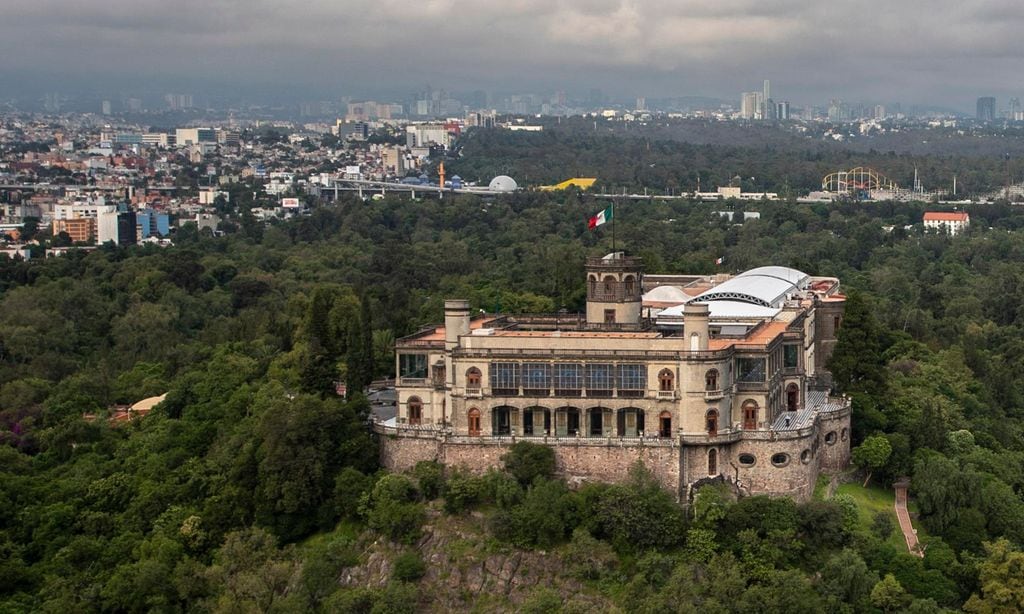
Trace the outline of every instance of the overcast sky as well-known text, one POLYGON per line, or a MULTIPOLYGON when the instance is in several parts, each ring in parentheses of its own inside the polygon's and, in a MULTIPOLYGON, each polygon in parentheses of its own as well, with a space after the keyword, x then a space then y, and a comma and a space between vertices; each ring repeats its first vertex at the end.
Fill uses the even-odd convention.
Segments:
POLYGON ((310 0, 300 3, 239 0, 0 0, 0 97, 37 78, 55 85, 89 82, 97 85, 157 87, 162 83, 195 87, 222 82, 226 89, 255 86, 266 91, 352 94, 419 89, 426 84, 458 91, 478 89, 546 93, 559 89, 580 93, 596 87, 615 95, 738 97, 740 91, 760 89, 762 78, 772 79, 774 97, 801 103, 824 103, 834 96, 853 101, 901 101, 973 109, 975 97, 995 94, 1002 109, 1008 96, 1024 96, 1024 1, 1012 0, 643 0, 310 0))

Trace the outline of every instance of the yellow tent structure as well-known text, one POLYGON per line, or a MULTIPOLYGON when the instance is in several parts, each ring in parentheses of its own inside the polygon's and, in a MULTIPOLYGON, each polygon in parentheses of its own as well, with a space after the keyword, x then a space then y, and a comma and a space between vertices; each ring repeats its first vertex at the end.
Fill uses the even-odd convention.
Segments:
POLYGON ((542 191, 550 191, 563 190, 572 187, 582 190, 588 190, 597 180, 597 178, 571 178, 554 185, 540 186, 538 189, 542 191))

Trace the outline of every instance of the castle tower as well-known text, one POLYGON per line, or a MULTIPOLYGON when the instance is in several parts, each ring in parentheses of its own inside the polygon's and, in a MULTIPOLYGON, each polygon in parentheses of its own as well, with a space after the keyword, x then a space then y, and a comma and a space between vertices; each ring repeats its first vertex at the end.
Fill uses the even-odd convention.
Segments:
POLYGON ((615 252, 600 258, 588 258, 586 262, 587 284, 587 324, 616 324, 635 325, 639 324, 641 315, 643 265, 641 257, 627 256, 622 252, 615 252))

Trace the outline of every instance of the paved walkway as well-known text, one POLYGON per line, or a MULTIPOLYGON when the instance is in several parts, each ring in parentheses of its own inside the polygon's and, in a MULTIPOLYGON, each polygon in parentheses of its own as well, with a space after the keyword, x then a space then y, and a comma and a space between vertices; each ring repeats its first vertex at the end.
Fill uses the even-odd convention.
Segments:
POLYGON ((913 528, 907 508, 907 483, 897 483, 895 486, 895 509, 901 530, 905 538, 909 552, 912 554, 923 558, 924 554, 920 547, 915 530, 913 528))

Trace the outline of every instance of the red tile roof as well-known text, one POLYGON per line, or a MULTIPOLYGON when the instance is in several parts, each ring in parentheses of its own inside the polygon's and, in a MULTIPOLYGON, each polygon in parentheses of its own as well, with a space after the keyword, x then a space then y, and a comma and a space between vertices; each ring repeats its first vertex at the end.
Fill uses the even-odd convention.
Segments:
POLYGON ((924 221, 938 221, 961 222, 969 222, 969 215, 965 212, 926 212, 924 215, 924 221))

